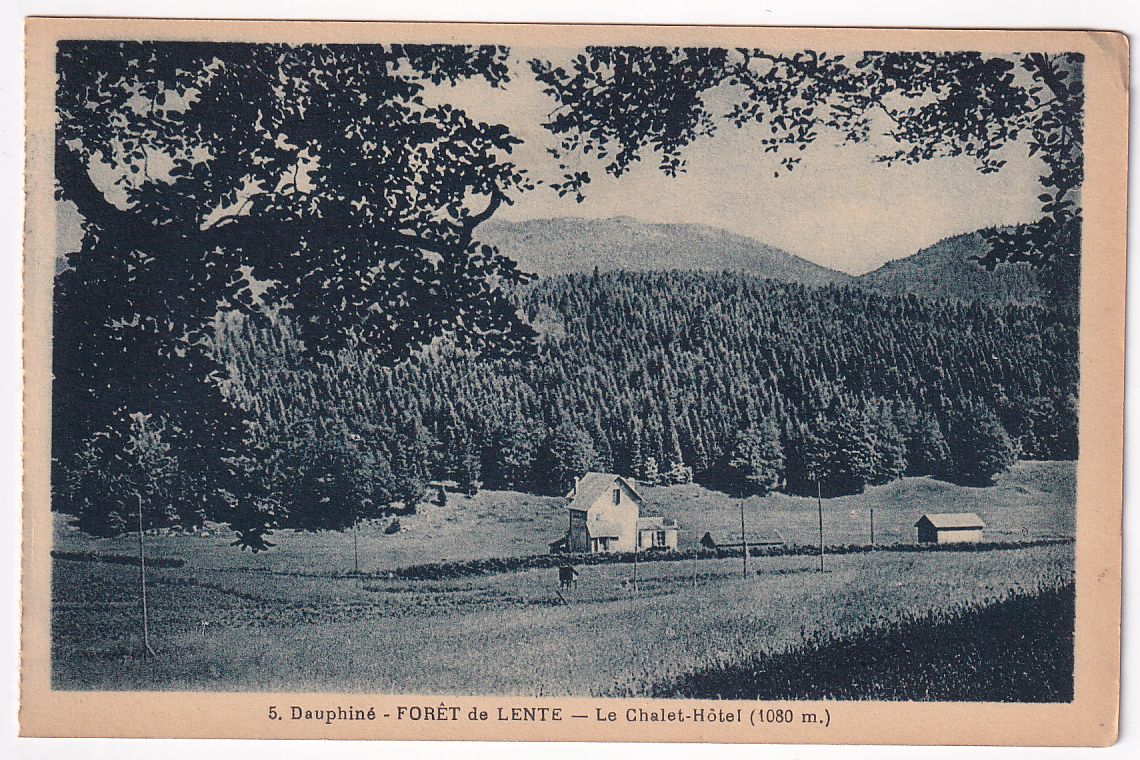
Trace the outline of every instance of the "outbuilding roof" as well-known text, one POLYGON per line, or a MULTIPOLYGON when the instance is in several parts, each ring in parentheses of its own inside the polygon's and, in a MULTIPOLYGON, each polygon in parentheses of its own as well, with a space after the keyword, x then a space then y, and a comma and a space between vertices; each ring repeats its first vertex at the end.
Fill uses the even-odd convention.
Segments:
MULTIPOLYGON (((741 547, 741 532, 726 531, 717 533, 707 532, 702 536, 701 543, 705 546, 730 547, 741 547)), ((750 546, 769 545, 781 545, 786 543, 785 537, 778 529, 770 533, 757 531, 744 533, 750 546)))
POLYGON ((675 520, 659 516, 638 517, 638 530, 654 529, 659 530, 679 530, 675 520))
POLYGON ((929 513, 921 516, 914 526, 917 527, 925 521, 937 529, 978 529, 986 527, 984 521, 977 515, 973 513, 929 513))
POLYGON ((596 472, 587 472, 583 477, 579 478, 575 486, 566 496, 572 500, 569 506, 571 510, 585 511, 616 482, 620 481, 632 492, 638 502, 642 501, 642 497, 637 491, 632 481, 616 474, 596 472))

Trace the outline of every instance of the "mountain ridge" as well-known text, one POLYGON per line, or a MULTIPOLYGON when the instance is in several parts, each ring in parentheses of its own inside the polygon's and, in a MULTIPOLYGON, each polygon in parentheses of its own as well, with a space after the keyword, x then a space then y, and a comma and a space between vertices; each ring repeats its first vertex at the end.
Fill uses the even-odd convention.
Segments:
POLYGON ((599 218, 558 217, 514 222, 491 220, 480 228, 479 237, 516 261, 523 270, 541 276, 609 270, 647 271, 671 269, 744 272, 775 280, 812 285, 847 284, 855 280, 852 275, 827 268, 755 239, 713 226, 691 223, 650 223, 623 216, 599 218))
POLYGON ((849 285, 885 294, 1002 302, 1040 302, 1044 296, 1035 271, 1027 264, 1004 265, 987 272, 972 260, 986 251, 985 229, 952 235, 860 275, 852 275, 820 265, 762 241, 717 227, 694 223, 651 223, 624 216, 598 218, 556 217, 515 221, 491 220, 480 229, 480 238, 516 261, 521 269, 542 277, 593 271, 646 271, 679 270, 745 273, 773 280, 813 286, 849 285))

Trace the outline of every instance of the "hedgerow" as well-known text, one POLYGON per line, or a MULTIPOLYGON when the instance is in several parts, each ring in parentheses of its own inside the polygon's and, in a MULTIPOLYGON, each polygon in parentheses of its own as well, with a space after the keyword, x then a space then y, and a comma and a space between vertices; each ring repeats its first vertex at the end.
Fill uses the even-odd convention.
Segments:
MULTIPOLYGON (((500 558, 485 558, 463 561, 420 564, 402 567, 385 574, 389 577, 410 580, 434 580, 503 573, 558 567, 564 564, 579 565, 632 564, 636 556, 631 552, 615 552, 603 554, 545 554, 500 558)), ((826 546, 825 554, 856 554, 877 551, 906 552, 962 552, 1008 550, 1059 544, 1072 543, 1072 538, 1042 539, 1014 542, 990 542, 947 544, 927 544, 897 543, 871 546, 858 544, 826 546)), ((643 552, 636 555, 637 562, 666 562, 741 557, 742 549, 701 549, 665 552, 643 552)), ((819 556, 819 547, 799 544, 749 547, 749 555, 753 557, 796 556, 819 556)))

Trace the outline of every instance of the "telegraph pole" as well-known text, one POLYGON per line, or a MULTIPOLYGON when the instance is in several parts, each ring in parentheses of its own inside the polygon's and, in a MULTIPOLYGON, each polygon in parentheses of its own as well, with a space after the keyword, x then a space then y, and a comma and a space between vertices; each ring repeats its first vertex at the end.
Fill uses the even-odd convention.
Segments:
POLYGON ((817 502, 819 526, 820 565, 819 572, 825 572, 825 551, 823 525, 821 490, 820 481, 817 475, 817 502))
POLYGON ((638 545, 640 541, 640 528, 639 526, 635 529, 633 555, 633 590, 636 595, 637 591, 637 586, 638 580, 637 576, 638 566, 638 545))
POLYGON ((700 544, 698 543, 698 548, 693 550, 692 561, 692 585, 695 590, 697 586, 697 555, 699 551, 700 544))
POLYGON ((743 559, 742 577, 747 578, 748 556, 748 548, 745 529, 745 508, 744 510, 745 501, 742 499, 740 503, 741 522, 742 555, 743 559))
POLYGON ((146 582, 146 571, 143 532, 143 501, 141 493, 136 493, 138 508, 138 543, 140 575, 141 598, 144 657, 156 657, 149 640, 149 621, 146 582))
POLYGON ((359 516, 354 520, 353 527, 354 557, 354 571, 358 576, 360 571, 359 562, 358 537, 358 530, 359 516))

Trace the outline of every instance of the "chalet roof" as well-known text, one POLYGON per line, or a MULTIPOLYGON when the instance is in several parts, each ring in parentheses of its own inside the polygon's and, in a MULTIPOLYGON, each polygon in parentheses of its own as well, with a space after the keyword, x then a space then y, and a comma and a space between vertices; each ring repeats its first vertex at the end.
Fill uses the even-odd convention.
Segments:
POLYGON ((917 527, 925 521, 937 529, 978 529, 986 527, 984 521, 977 515, 973 513, 929 513, 921 516, 914 526, 917 527))
POLYGON ((588 472, 578 480, 574 488, 566 496, 572 500, 569 506, 570 510, 587 511, 592 504, 618 481, 622 483, 631 491, 638 502, 642 502, 642 497, 637 491, 632 481, 612 473, 588 472))
MULTIPOLYGON (((746 542, 751 546, 756 545, 778 545, 785 544, 786 540, 779 530, 774 530, 770 532, 754 531, 745 531, 746 542)), ((707 545, 710 541, 716 546, 741 546, 741 532, 725 531, 723 532, 707 532, 702 536, 701 543, 707 545)))
POLYGON ((658 516, 638 517, 638 530, 650 529, 665 530, 680 530, 674 519, 658 516))

